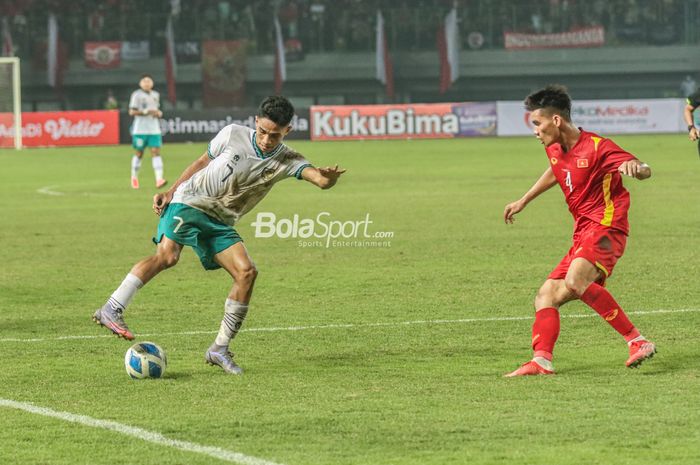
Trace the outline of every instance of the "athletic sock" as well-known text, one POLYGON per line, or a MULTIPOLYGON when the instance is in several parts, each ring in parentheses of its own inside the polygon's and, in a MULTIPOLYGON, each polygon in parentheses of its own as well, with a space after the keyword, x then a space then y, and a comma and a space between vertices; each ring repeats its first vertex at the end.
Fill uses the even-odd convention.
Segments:
POLYGON ((218 347, 227 348, 230 342, 236 335, 240 329, 246 317, 248 310, 248 305, 231 299, 227 299, 225 305, 225 311, 215 343, 218 347))
POLYGON ((630 346, 635 342, 646 341, 646 338, 642 335, 641 334, 635 338, 632 339, 628 341, 627 340, 628 346, 630 346))
POLYGON ((547 307, 536 311, 532 331, 532 345, 535 358, 540 357, 545 359, 551 361, 554 347, 559 335, 560 329, 560 318, 558 310, 552 307, 547 307))
POLYGON ((109 299, 108 302, 114 310, 119 309, 124 310, 132 300, 138 290, 143 287, 143 282, 136 276, 130 273, 129 273, 118 288, 114 292, 109 299))
POLYGON ((547 359, 543 357, 535 357, 531 360, 536 363, 541 367, 549 371, 554 371, 554 367, 551 361, 551 359, 547 359))
POLYGON ((603 287, 596 283, 591 283, 579 299, 592 308, 602 317, 620 334, 625 338, 628 342, 640 336, 639 332, 631 322, 625 313, 609 292, 603 287))
POLYGON ((134 155, 132 158, 131 167, 131 176, 134 177, 138 177, 138 173, 140 169, 141 165, 141 160, 138 156, 134 155))
POLYGON ((159 181, 163 179, 163 162, 161 157, 159 156, 154 156, 152 159, 152 165, 154 170, 156 181, 159 181))

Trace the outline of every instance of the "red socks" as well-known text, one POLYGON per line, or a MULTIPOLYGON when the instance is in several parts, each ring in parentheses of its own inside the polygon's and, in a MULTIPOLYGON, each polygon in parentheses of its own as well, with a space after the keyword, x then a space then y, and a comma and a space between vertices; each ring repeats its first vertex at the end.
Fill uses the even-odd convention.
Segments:
POLYGON ((627 342, 639 336, 639 332, 634 326, 609 292, 603 287, 596 283, 592 283, 580 297, 580 300, 592 308, 602 317, 620 334, 624 337, 627 342))
POLYGON ((546 307, 535 312, 535 320, 532 330, 532 345, 534 352, 534 357, 542 357, 548 360, 552 360, 552 352, 560 331, 560 319, 558 310, 552 307, 546 307))
MULTIPOLYGON (((634 326, 609 292, 597 283, 592 283, 580 297, 582 301, 592 308, 612 326, 628 342, 640 336, 639 332, 634 326)), ((560 331, 560 318, 558 310, 552 307, 547 307, 536 311, 532 332, 532 345, 534 352, 534 357, 540 357, 551 361, 552 353, 560 331)))

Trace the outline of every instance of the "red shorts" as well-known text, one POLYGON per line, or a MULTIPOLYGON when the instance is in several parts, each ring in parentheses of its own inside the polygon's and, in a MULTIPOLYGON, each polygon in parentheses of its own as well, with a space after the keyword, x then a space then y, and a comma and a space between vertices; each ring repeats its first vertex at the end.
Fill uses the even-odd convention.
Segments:
POLYGON ((571 263, 576 258, 584 258, 602 271, 604 276, 597 282, 603 285, 606 279, 612 274, 615 264, 623 254, 626 245, 627 235, 619 230, 601 227, 591 227, 574 234, 573 245, 566 255, 550 274, 547 279, 564 279, 571 263))

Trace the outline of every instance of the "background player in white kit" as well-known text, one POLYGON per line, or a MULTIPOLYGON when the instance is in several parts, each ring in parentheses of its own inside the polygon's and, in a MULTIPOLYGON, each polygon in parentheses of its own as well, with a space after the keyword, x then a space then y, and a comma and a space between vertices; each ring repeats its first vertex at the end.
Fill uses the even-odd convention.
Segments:
POLYGON ((156 254, 138 262, 103 306, 95 312, 93 319, 119 336, 130 340, 134 337, 123 320, 122 313, 139 289, 160 272, 176 264, 185 245, 192 246, 206 270, 223 268, 232 276, 234 283, 224 306, 224 315, 217 337, 205 354, 205 360, 231 374, 241 374, 242 370, 234 361, 228 346, 245 320, 257 272, 240 237, 233 227, 236 222, 256 205, 271 189, 275 183, 290 177, 305 180, 323 189, 333 187, 344 170, 335 167, 315 168, 300 154, 281 142, 290 131, 294 108, 286 98, 272 95, 262 102, 257 113, 255 130, 234 124, 223 128, 209 145, 207 152, 192 163, 168 191, 154 195, 153 209, 160 217, 157 234, 153 239, 158 245, 156 254))
POLYGON ((163 163, 160 154, 160 149, 162 145, 162 139, 159 118, 161 117, 159 92, 153 90, 154 83, 151 75, 145 74, 141 77, 139 84, 140 88, 132 93, 129 104, 129 115, 135 118, 131 129, 132 135, 132 145, 135 150, 131 166, 131 186, 135 189, 139 188, 138 174, 141 164, 141 159, 146 147, 150 147, 157 188, 164 187, 167 183, 163 176, 163 163))

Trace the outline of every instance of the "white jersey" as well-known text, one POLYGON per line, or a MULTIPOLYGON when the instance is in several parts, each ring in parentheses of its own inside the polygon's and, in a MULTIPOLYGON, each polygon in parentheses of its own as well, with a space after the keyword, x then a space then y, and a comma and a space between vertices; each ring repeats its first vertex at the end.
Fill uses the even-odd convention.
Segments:
MULTIPOLYGON (((141 89, 132 92, 129 104, 129 108, 142 112, 145 110, 158 110, 160 106, 159 93, 155 91, 146 92, 141 89)), ((148 135, 161 134, 159 118, 149 115, 135 115, 132 130, 132 134, 137 135, 148 135)))
POLYGON ((232 124, 222 129, 210 143, 208 149, 208 154, 211 159, 210 163, 178 187, 172 199, 172 203, 182 203, 202 211, 224 223, 232 226, 245 214, 255 207, 267 194, 275 183, 290 177, 301 179, 302 170, 311 165, 303 156, 283 143, 269 153, 262 153, 255 142, 255 131, 245 126, 232 124))

